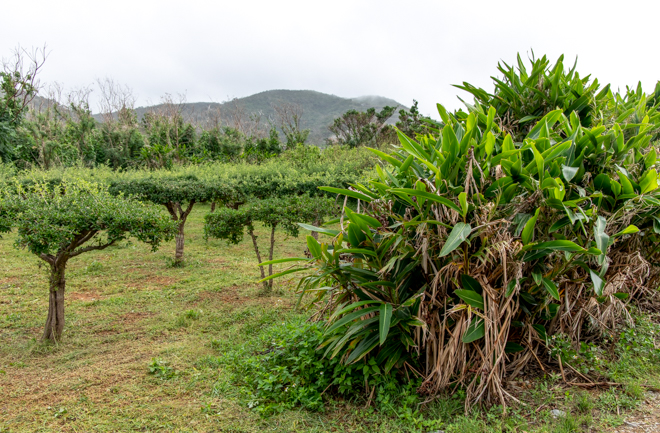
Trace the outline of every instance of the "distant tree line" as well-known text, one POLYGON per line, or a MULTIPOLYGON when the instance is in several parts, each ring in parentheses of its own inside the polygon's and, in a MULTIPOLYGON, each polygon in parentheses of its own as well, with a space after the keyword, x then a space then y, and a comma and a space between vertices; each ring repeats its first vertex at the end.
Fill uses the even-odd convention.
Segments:
MULTIPOLYGON (((250 114, 237 104, 230 108, 231 113, 210 112, 205 121, 194 121, 184 114, 185 97, 166 94, 158 105, 139 119, 134 106, 135 98, 129 88, 120 85, 109 79, 96 81, 100 96, 100 116, 94 116, 90 108, 89 99, 91 88, 65 93, 56 85, 50 87, 45 96, 37 98, 40 88, 37 76, 47 57, 44 49, 31 52, 17 50, 12 60, 4 62, 0 78, 0 161, 21 168, 49 169, 54 167, 81 166, 91 167, 105 165, 115 169, 138 168, 169 168, 178 163, 198 163, 211 161, 234 162, 259 162, 278 155, 284 150, 307 142, 310 130, 304 129, 302 120, 304 113, 300 105, 288 103, 274 105, 275 118, 265 118, 260 114, 250 114)), ((395 107, 384 107, 381 111, 371 108, 364 112, 350 110, 335 120, 328 128, 334 136, 324 144, 332 145, 380 147, 397 142, 394 126, 388 122, 395 113, 395 107)), ((410 136, 424 132, 426 123, 432 121, 419 115, 416 100, 410 111, 400 110, 396 126, 410 136)))

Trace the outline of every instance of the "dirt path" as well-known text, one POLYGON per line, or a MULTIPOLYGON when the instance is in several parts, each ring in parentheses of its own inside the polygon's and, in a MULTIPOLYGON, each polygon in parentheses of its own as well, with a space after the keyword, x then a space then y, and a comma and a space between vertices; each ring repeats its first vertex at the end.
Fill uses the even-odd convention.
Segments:
POLYGON ((610 431, 617 433, 644 432, 645 433, 660 433, 660 393, 652 392, 648 392, 646 402, 630 417, 625 417, 625 424, 610 431))

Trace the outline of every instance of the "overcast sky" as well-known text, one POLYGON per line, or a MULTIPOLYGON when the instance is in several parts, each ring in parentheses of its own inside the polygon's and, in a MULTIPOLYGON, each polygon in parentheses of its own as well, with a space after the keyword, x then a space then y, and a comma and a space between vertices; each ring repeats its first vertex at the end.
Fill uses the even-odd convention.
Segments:
POLYGON ((660 10, 658 1, 447 1, 244 1, 172 1, 116 0, 109 2, 54 0, 43 1, 27 0, 3 3, 0 19, 0 57, 8 57, 17 45, 27 48, 46 45, 50 53, 41 75, 42 82, 57 82, 69 89, 92 85, 97 78, 109 77, 130 87, 138 98, 138 106, 158 102, 163 94, 186 94, 188 102, 225 100, 273 89, 309 89, 345 97, 381 94, 408 106, 417 98, 422 112, 437 117, 436 101, 452 109, 460 107, 459 90, 450 86, 465 81, 492 91, 490 76, 496 74, 497 61, 513 62, 518 51, 526 57, 532 48, 537 56, 546 54, 554 60, 563 52, 571 62, 578 56, 578 71, 620 88, 640 82, 650 91, 660 77, 656 19, 660 10))

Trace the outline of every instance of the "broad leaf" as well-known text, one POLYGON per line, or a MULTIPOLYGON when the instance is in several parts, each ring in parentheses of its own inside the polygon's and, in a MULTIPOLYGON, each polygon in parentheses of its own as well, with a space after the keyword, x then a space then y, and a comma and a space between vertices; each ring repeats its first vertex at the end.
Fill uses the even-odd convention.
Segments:
POLYGON ((449 254, 455 250, 459 245, 467 239, 472 230, 471 225, 461 222, 460 222, 455 225, 450 234, 446 242, 442 248, 439 257, 443 257, 449 254))
POLYGON ((462 289, 458 289, 453 292, 467 304, 475 308, 484 309, 484 301, 483 296, 474 291, 462 289))
POLYGON ((463 343, 470 343, 475 341, 484 337, 485 333, 484 319, 473 319, 472 321, 466 330, 462 338, 463 343))

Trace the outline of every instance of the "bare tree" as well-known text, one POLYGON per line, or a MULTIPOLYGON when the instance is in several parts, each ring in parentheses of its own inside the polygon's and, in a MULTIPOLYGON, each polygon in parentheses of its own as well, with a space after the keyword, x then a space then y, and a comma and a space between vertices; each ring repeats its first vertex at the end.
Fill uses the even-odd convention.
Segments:
POLYGON ((111 123, 115 120, 118 120, 120 124, 132 124, 135 122, 134 111, 134 107, 136 100, 132 90, 126 85, 122 85, 107 77, 103 79, 97 79, 96 82, 100 92, 99 110, 105 123, 111 123))
POLYGON ((18 123, 39 91, 41 85, 38 75, 48 56, 47 47, 45 44, 42 48, 35 48, 29 51, 19 46, 13 51, 12 56, 8 59, 2 58, 2 77, 3 84, 0 90, 0 94, 5 101, 4 103, 9 109, 10 114, 14 123, 18 123))
POLYGON ((278 104, 271 104, 276 114, 279 126, 287 141, 287 147, 292 147, 298 144, 304 144, 309 136, 310 130, 301 128, 301 122, 304 112, 303 108, 299 104, 289 103, 282 103, 278 104))
POLYGON ((238 99, 234 98, 225 105, 229 105, 229 111, 228 116, 230 126, 239 131, 247 137, 257 138, 264 138, 268 137, 269 127, 273 120, 267 118, 262 112, 248 113, 238 99))

